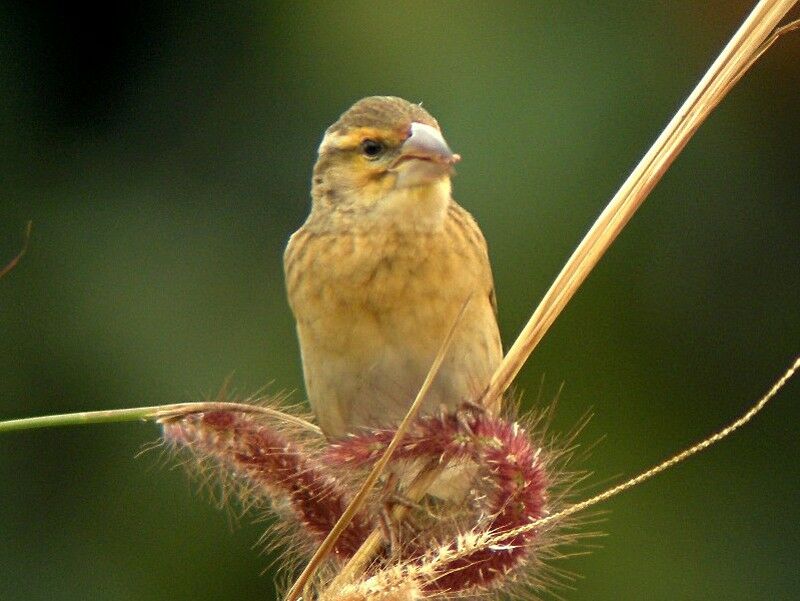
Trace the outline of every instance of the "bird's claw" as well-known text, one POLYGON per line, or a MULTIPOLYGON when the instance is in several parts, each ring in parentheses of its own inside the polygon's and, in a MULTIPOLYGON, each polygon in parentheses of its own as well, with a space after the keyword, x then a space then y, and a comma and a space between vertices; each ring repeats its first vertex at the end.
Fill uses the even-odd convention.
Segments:
POLYGON ((457 410, 455 416, 460 429, 466 434, 471 437, 475 438, 474 425, 477 419, 486 414, 486 408, 473 401, 465 401, 457 410))

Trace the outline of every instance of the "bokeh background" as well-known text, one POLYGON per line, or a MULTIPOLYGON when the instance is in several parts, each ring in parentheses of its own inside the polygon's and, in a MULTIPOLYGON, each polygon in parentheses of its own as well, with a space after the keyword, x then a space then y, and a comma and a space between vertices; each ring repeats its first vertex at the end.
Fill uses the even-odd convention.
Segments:
MULTIPOLYGON (((0 418, 194 400, 213 394, 229 376, 240 392, 289 390, 296 401, 303 399, 300 361, 283 288, 281 256, 286 240, 307 214, 310 171, 322 132, 352 101, 369 94, 397 94, 423 103, 440 120, 451 146, 464 157, 455 182, 456 198, 477 217, 491 246, 504 340, 510 344, 578 240, 744 17, 749 1, 676 2, 340 3, 139 3, 102 9, 20 2, 0 3, 0 263, 16 254, 26 220, 35 222, 30 252, 0 286, 0 418)), ((700 131, 535 353, 517 384, 530 406, 544 376, 543 399, 551 399, 564 382, 554 430, 566 432, 589 410, 595 414, 579 442, 596 446, 583 467, 594 472, 585 495, 622 475, 632 475, 728 422, 763 392, 797 352, 800 339, 800 36, 794 34, 767 54, 700 131)), ((234 520, 201 497, 182 471, 159 468, 157 454, 133 456, 159 433, 148 423, 8 433, 0 437, 0 600, 255 600, 275 597, 269 559, 253 547, 264 525, 234 520)), ((579 576, 557 593, 570 600, 793 599, 800 595, 799 386, 794 382, 756 422, 720 446, 604 506, 604 521, 586 529, 605 533, 588 555, 556 562, 579 576)))

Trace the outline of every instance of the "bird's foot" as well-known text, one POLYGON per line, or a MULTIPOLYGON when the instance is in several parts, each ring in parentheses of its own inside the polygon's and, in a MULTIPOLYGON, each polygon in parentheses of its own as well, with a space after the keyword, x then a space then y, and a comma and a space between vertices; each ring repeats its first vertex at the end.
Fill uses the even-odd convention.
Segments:
POLYGON ((389 546, 390 556, 399 556, 402 548, 402 541, 415 538, 423 530, 423 526, 417 521, 415 514, 420 517, 424 516, 429 519, 435 517, 424 505, 417 503, 394 491, 384 499, 383 505, 378 517, 380 526, 383 533, 384 539, 389 546), (398 505, 413 511, 405 512, 403 516, 398 516, 396 509, 398 505))
POLYGON ((463 433, 473 438, 475 437, 474 428, 474 424, 478 418, 484 416, 487 412, 486 408, 479 404, 473 401, 466 401, 458 408, 455 415, 459 426, 463 433))

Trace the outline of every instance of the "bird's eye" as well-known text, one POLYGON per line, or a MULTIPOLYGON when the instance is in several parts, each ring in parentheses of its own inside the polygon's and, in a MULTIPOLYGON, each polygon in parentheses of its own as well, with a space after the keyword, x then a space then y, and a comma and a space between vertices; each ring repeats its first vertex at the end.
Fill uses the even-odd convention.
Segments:
POLYGON ((361 144, 361 150, 364 155, 369 158, 375 158, 379 156, 384 150, 384 146, 381 142, 371 139, 365 139, 361 144))

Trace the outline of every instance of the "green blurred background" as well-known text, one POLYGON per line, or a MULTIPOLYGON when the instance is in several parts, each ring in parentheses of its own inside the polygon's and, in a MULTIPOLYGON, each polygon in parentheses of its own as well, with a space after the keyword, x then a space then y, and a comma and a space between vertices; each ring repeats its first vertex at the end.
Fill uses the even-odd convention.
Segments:
MULTIPOLYGON (((464 156, 455 183, 456 198, 477 217, 491 246, 504 340, 510 343, 583 233, 744 17, 748 1, 473 3, 148 3, 98 10, 3 2, 0 10, 0 263, 15 255, 26 219, 36 224, 29 254, 0 287, 0 418, 202 399, 229 377, 241 392, 294 390, 293 400, 303 399, 298 351, 283 288, 281 249, 307 213, 310 171, 322 132, 352 101, 369 94, 396 94, 423 103, 438 118, 452 147, 464 156)), ((800 35, 795 34, 767 54, 700 131, 534 354, 517 384, 531 404, 544 374, 546 399, 565 384, 553 430, 566 432, 590 409, 595 415, 579 442, 597 445, 583 466, 596 472, 583 495, 598 491, 614 477, 634 474, 731 420, 766 389, 800 349, 800 97, 800 35)), ((133 456, 159 433, 149 424, 119 424, 0 435, 0 600, 255 600, 275 597, 269 559, 253 547, 264 525, 235 521, 203 499, 181 471, 162 469, 155 454, 133 456)), ((795 599, 800 595, 799 386, 793 382, 755 423, 715 449, 605 505, 604 521, 586 529, 606 533, 589 555, 556 562, 579 577, 560 593, 565 599, 795 599)))

